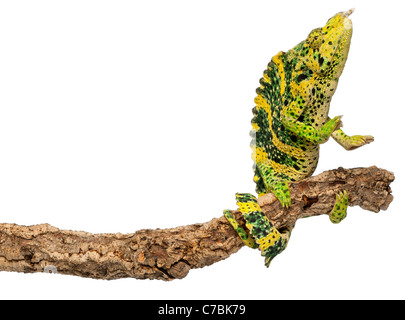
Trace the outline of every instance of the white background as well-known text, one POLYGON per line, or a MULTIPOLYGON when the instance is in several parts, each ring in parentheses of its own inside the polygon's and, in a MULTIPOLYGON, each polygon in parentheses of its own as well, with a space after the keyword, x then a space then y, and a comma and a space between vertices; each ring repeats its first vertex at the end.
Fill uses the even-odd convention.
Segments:
POLYGON ((397 180, 391 185, 395 199, 387 211, 377 214, 350 207, 347 219, 338 225, 330 224, 327 215, 298 221, 287 250, 266 269, 258 251, 245 248, 223 261, 202 269, 192 270, 185 279, 169 282, 127 279, 105 281, 58 275, 0 272, 0 298, 103 299, 365 299, 404 298, 405 275, 404 234, 405 214, 401 197, 405 194, 403 153, 404 67, 403 9, 400 1, 238 1, 156 1, 119 1, 1 1, 0 9, 0 221, 27 225, 47 223, 62 229, 82 230, 90 232, 127 233, 146 228, 163 228, 208 221, 222 214, 222 209, 235 209, 234 192, 254 192, 249 132, 252 106, 258 81, 272 56, 282 50, 286 51, 305 38, 312 29, 323 25, 335 13, 356 7, 352 18, 354 29, 351 51, 337 91, 332 101, 330 116, 343 115, 344 130, 349 134, 373 134, 375 143, 348 153, 332 140, 322 146, 320 162, 316 173, 342 166, 347 168, 376 165, 394 172, 397 180))

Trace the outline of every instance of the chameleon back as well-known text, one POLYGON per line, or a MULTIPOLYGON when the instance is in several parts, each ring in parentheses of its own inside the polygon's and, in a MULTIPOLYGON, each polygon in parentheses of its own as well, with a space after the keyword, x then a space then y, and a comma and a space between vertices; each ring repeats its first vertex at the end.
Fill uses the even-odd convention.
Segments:
MULTIPOLYGON (((281 121, 281 111, 292 102, 295 97, 291 90, 291 84, 297 79, 293 79, 293 70, 297 63, 296 59, 289 60, 288 53, 280 52, 271 60, 260 81, 260 87, 256 89, 257 94, 255 101, 256 106, 252 110, 253 114, 251 135, 252 139, 251 145, 255 171, 254 180, 256 183, 256 190, 259 195, 265 193, 266 189, 257 166, 258 163, 269 163, 273 169, 279 173, 282 178, 288 181, 294 181, 301 180, 312 175, 316 168, 319 156, 319 146, 316 144, 310 144, 302 138, 287 130, 281 121)), ((308 117, 303 114, 301 121, 306 121, 308 117)), ((308 124, 313 125, 313 123, 310 119, 308 124)))

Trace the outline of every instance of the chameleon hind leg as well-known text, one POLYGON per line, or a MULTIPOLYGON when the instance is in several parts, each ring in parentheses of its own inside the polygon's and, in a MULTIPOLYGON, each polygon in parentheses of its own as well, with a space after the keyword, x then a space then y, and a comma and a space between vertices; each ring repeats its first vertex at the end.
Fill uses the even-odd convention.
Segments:
POLYGON ((291 232, 292 228, 288 228, 281 232, 275 228, 268 218, 265 216, 257 202, 257 200, 253 195, 244 193, 237 193, 236 196, 237 204, 246 222, 246 226, 249 230, 251 235, 255 241, 265 259, 265 265, 268 267, 273 258, 280 253, 286 248, 291 232))
POLYGON ((289 178, 285 175, 281 173, 276 172, 269 163, 263 162, 261 163, 257 163, 257 167, 261 177, 263 179, 265 190, 259 190, 259 196, 266 192, 272 192, 277 198, 281 202, 282 206, 288 208, 291 204, 291 198, 289 189, 288 184, 289 178))
POLYGON ((334 207, 330 213, 329 214, 329 218, 331 222, 336 224, 341 222, 346 216, 347 215, 348 199, 349 201, 348 193, 344 190, 336 195, 336 201, 334 207))

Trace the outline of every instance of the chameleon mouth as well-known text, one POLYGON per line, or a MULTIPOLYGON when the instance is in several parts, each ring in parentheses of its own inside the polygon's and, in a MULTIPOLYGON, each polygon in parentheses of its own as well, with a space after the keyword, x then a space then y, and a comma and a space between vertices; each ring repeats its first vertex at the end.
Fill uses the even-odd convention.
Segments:
POLYGON ((353 8, 349 10, 341 13, 341 15, 344 19, 343 21, 343 25, 346 30, 351 29, 352 29, 352 22, 348 17, 354 12, 354 8, 353 8))

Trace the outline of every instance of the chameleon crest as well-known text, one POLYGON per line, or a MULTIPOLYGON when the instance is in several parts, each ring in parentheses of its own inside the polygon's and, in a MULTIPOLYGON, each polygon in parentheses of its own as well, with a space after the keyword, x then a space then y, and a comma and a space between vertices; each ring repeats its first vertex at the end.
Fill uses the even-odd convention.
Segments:
MULTIPOLYGON (((254 164, 254 179, 259 196, 272 191, 284 207, 289 207, 291 203, 288 182, 301 180, 311 176, 315 170, 319 159, 319 145, 324 143, 331 137, 347 150, 355 149, 373 141, 373 136, 348 136, 342 130, 341 116, 328 118, 330 103, 347 60, 352 34, 352 21, 348 18, 354 9, 339 13, 328 20, 325 26, 312 30, 306 39, 286 52, 280 52, 272 58, 263 74, 257 93, 253 113, 251 137, 252 157, 254 164)), ((273 227, 268 219, 261 212, 260 226, 247 223, 249 234, 238 228, 227 210, 225 215, 245 242, 252 247, 259 247, 266 258, 266 266, 270 263, 271 259, 285 248, 291 229, 284 235, 273 227), (268 238, 273 236, 284 240, 277 250, 270 245, 260 246, 264 237, 268 238), (257 230, 271 230, 265 235, 257 230)), ((336 203, 330 215, 331 222, 338 223, 345 217, 348 203, 348 194, 344 192, 336 196, 336 203)), ((238 204, 246 220, 249 221, 249 216, 257 216, 260 210, 257 206, 250 212, 240 206, 240 200, 238 204)), ((244 195, 243 198, 254 202, 253 198, 244 195)), ((238 193, 237 200, 241 197, 238 193)))

